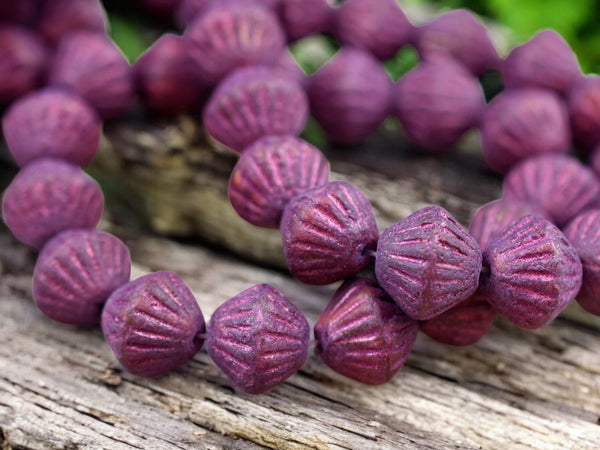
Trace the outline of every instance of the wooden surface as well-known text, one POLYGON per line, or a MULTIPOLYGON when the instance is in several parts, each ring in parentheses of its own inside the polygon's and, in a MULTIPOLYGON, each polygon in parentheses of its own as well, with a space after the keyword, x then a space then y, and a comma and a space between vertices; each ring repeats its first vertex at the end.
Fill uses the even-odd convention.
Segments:
MULTIPOLYGON (((0 260, 3 272, 0 285, 0 449, 95 448, 206 448, 210 449, 295 448, 341 449, 444 448, 498 448, 591 449, 600 447, 600 322, 573 305, 550 326, 535 332, 522 331, 499 318, 489 335, 472 348, 451 348, 420 335, 405 367, 391 383, 376 387, 366 387, 332 372, 312 353, 301 371, 265 396, 250 396, 235 391, 203 350, 186 366, 166 377, 148 380, 123 372, 111 353, 99 329, 81 330, 55 324, 38 313, 31 299, 31 274, 35 255, 2 231, 0 235, 0 260)), ((187 128, 188 137, 174 145, 190 124, 184 121, 163 128, 169 137, 133 127, 108 130, 112 145, 94 167, 114 205, 102 226, 126 240, 135 261, 134 276, 158 269, 175 270, 191 285, 206 318, 225 300, 253 284, 268 282, 282 290, 314 323, 336 286, 312 287, 296 283, 282 269, 277 233, 258 232, 254 227, 234 223, 226 212, 226 176, 236 158, 229 153, 205 147, 195 128, 187 128), (186 237, 184 244, 112 223, 128 223, 134 218, 151 228, 186 237), (195 201, 205 202, 195 210, 181 210, 195 201), (146 204, 138 197, 142 192, 153 193, 146 204), (154 151, 142 157, 144 142, 154 151), (207 207, 206 218, 191 217, 207 207), (133 203, 138 207, 135 215, 126 215, 133 203), (154 217, 162 217, 158 225, 147 223, 154 217), (164 140, 165 146, 156 145, 151 139, 164 140), (190 238, 203 229, 202 237, 190 238), (168 214, 180 214, 174 221, 168 214)), ((442 204, 466 224, 477 206, 498 196, 500 180, 486 171, 480 157, 467 151, 441 158, 424 157, 404 148, 385 133, 364 148, 329 152, 335 179, 349 179, 363 189, 373 202, 381 229, 428 203, 442 204)))

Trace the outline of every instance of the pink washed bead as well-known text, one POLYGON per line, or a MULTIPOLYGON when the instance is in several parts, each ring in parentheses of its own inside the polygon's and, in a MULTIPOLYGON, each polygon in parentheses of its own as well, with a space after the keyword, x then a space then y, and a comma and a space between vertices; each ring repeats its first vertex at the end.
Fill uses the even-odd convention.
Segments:
POLYGON ((77 31, 66 36, 59 42, 49 76, 49 83, 55 85, 63 85, 71 88, 93 105, 102 118, 106 119, 119 117, 129 110, 134 98, 133 80, 131 67, 119 49, 103 34, 86 31, 77 31))
POLYGON ((581 212, 597 205, 600 192, 600 183, 592 171, 570 155, 543 155, 527 159, 513 168, 504 179, 503 188, 503 197, 509 200, 520 200, 541 208, 557 226, 562 227, 581 212))
POLYGON ((329 284, 356 274, 372 261, 372 254, 377 244, 378 232, 374 214, 367 198, 358 188, 348 182, 336 181, 308 191, 293 198, 284 209, 280 225, 284 252, 289 269, 293 276, 302 282, 309 284, 329 284))
POLYGON ((399 49, 412 41, 414 28, 405 15, 395 0, 346 0, 335 13, 335 35, 342 45, 350 45, 365 49, 380 60, 384 60, 394 56, 399 49))
POLYGON ((487 70, 498 68, 500 60, 484 26, 473 13, 465 9, 456 9, 443 14, 421 28, 417 32, 416 46, 422 58, 428 60, 440 57, 450 57, 462 64, 475 75, 480 75, 487 70))
POLYGON ((129 281, 131 266, 130 256, 127 247, 115 236, 101 231, 77 229, 64 231, 55 236, 43 247, 36 264, 33 276, 33 299, 40 310, 50 318, 63 323, 81 326, 97 325, 100 321, 102 306, 114 290, 129 281))
POLYGON ((444 208, 437 206, 428 206, 414 213, 385 230, 381 235, 378 243, 375 267, 375 274, 380 285, 396 302, 407 315, 416 320, 428 320, 446 311, 472 295, 477 288, 482 258, 480 248, 476 241, 444 208))
POLYGON ((272 228, 278 228, 283 209, 292 198, 308 190, 324 184, 329 180, 329 165, 327 160, 319 150, 301 139, 293 136, 269 136, 256 142, 244 151, 231 174, 228 193, 232 206, 240 216, 253 225, 272 228))
POLYGON ((298 135, 304 126, 308 115, 308 102, 302 89, 295 81, 280 76, 266 67, 255 66, 237 70, 223 81, 213 93, 203 112, 203 121, 207 131, 216 140, 239 152, 243 150, 258 139, 271 135, 298 135))
POLYGON ((305 89, 307 85, 309 78, 304 71, 295 60, 290 52, 286 48, 282 53, 275 63, 271 66, 270 66, 274 73, 281 76, 292 79, 305 89))
POLYGON ((377 385, 390 381, 402 367, 407 359, 416 339, 419 327, 417 322, 407 317, 396 304, 388 300, 386 293, 375 284, 366 280, 355 279, 347 281, 339 288, 316 323, 314 331, 317 342, 316 353, 330 368, 343 375, 366 384, 377 385))
POLYGON ((468 129, 476 125, 484 109, 485 104, 482 90, 478 80, 461 66, 449 59, 438 59, 423 62, 400 79, 395 88, 394 97, 394 107, 395 113, 408 137, 423 149, 436 152, 448 151, 468 129))
POLYGON ((472 219, 468 230, 469 234, 477 240, 483 252, 494 239, 497 235, 513 222, 518 219, 530 215, 547 219, 546 215, 539 207, 517 200, 512 200, 500 199, 488 203, 479 208, 475 213, 472 219))
POLYGON ((49 53, 43 41, 34 33, 23 27, 11 25, 1 25, 0 30, 0 107, 6 105, 40 85, 46 69, 46 65, 49 58, 49 53))
POLYGON ((286 32, 289 41, 295 41, 307 36, 328 31, 330 27, 330 23, 333 10, 327 0, 281 0, 279 10, 280 19, 286 32))
POLYGON ((600 145, 600 76, 594 75, 589 75, 575 83, 568 96, 568 104, 571 124, 575 142, 585 149, 590 149, 600 145))
POLYGON ((501 71, 506 88, 538 87, 553 90, 560 94, 566 94, 576 80, 582 76, 576 56, 562 36, 555 31, 548 29, 538 33, 523 45, 514 48, 502 64, 501 71))
POLYGON ((21 170, 4 192, 2 206, 4 220, 14 235, 23 242, 39 250, 53 235, 65 230, 75 228, 94 228, 98 223, 102 215, 104 202, 102 192, 98 184, 77 166, 57 159, 40 159, 30 164, 21 170))
POLYGON ((575 250, 558 228, 545 219, 528 216, 515 222, 503 231, 490 245, 484 253, 484 263, 481 280, 481 291, 496 310, 514 324, 524 329, 537 329, 547 325, 574 299, 581 286, 582 280, 582 265, 575 250))
POLYGON ((198 65, 204 81, 209 84, 215 84, 236 69, 245 66, 261 64, 273 64, 285 48, 285 37, 277 18, 271 11, 253 2, 227 2, 222 6, 217 6, 196 18, 186 29, 186 37, 191 41, 190 54, 198 65))
POLYGON ((391 104, 392 82, 379 61, 363 50, 352 48, 343 48, 309 80, 308 91, 312 114, 324 130, 330 140, 342 144, 355 144, 361 142, 370 134, 376 131, 388 114, 391 104))
POLYGON ((245 392, 253 394, 261 394, 273 388, 298 371, 307 360, 310 335, 310 327, 305 317, 290 301, 275 288, 267 284, 260 284, 245 290, 223 304, 214 312, 208 325, 206 344, 207 351, 215 363, 227 376, 235 387, 245 392))
POLYGON ((420 329, 424 334, 437 341, 448 345, 459 346, 466 346, 474 344, 480 340, 492 327, 496 314, 493 308, 478 289, 473 295, 447 311, 427 321, 421 322, 420 329))
POLYGON ((189 287, 176 273, 160 271, 143 276, 120 287, 111 294, 104 307, 101 320, 103 333, 108 343, 119 362, 132 374, 147 377, 154 377, 164 375, 188 362, 200 349, 204 341, 205 323, 202 313, 189 287))
POLYGON ((541 154, 569 152, 571 145, 571 135, 568 112, 565 104, 556 94, 548 90, 536 89, 521 89, 504 91, 494 98, 485 110, 481 127, 481 135, 483 154, 486 161, 491 168, 500 173, 505 173, 516 164, 525 158, 541 154))
POLYGON ((582 308, 588 312, 595 315, 600 316, 600 209, 594 209, 582 213, 574 218, 565 229, 564 233, 566 237, 574 247, 582 263, 583 273, 582 285, 576 299, 582 308))
POLYGON ((59 41, 62 37, 70 32, 78 30, 86 30, 104 34, 106 30, 106 14, 99 0, 51 0, 44 2, 41 9, 39 22, 37 28, 42 35, 51 42, 55 43, 59 41))
POLYGON ((39 158, 46 157, 55 157, 82 166, 88 164, 93 158, 98 148, 102 130, 101 122, 95 111, 82 99, 76 94, 56 88, 47 88, 29 94, 14 102, 2 118, 2 128, 9 151, 18 165, 22 167, 39 158))
POLYGON ((142 102, 146 108, 161 114, 174 116, 199 106, 208 89, 199 81, 198 68, 189 55, 189 41, 180 36, 169 34, 164 34, 136 61, 133 67, 133 76, 142 102))

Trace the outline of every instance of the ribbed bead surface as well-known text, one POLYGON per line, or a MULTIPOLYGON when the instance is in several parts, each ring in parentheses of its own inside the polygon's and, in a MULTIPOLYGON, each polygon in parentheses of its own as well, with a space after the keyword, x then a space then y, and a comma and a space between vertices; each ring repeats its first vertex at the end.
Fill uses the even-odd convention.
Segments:
POLYGON ((583 309, 592 314, 600 316, 600 210, 596 209, 584 212, 573 219, 565 229, 564 233, 566 237, 575 248, 582 263, 583 273, 582 285, 576 299, 583 309))
POLYGON ((588 150, 593 148, 600 144, 600 76, 594 75, 590 75, 577 82, 569 92, 568 103, 570 118, 575 142, 582 147, 588 150))
POLYGON ((408 316, 416 320, 428 320, 449 309, 469 297, 476 290, 481 266, 481 251, 475 239, 444 209, 438 206, 428 206, 414 213, 385 230, 379 238, 375 267, 375 274, 380 285, 396 302, 408 316))
POLYGON ((365 49, 379 59, 384 60, 394 56, 403 45, 410 43, 413 36, 413 27, 395 0, 346 0, 337 10, 335 18, 335 37, 344 45, 350 45, 365 49))
POLYGON ((114 290, 130 280, 131 263, 128 249, 119 239, 112 235, 98 230, 85 230, 79 229, 65 231, 57 235, 46 244, 40 254, 33 275, 33 298, 39 309, 52 319, 69 324, 83 326, 95 325, 100 322, 102 306, 114 290))
POLYGON ((592 170, 582 164, 575 158, 565 155, 543 155, 527 159, 513 168, 504 179, 503 186, 503 197, 509 200, 520 200, 541 208, 557 226, 561 227, 565 225, 579 213, 598 204, 600 193, 600 183, 592 170))
POLYGON ((152 377, 166 374, 191 360, 202 346, 205 327, 204 319, 199 307, 190 289, 176 273, 161 271, 143 276, 122 286, 111 294, 102 313, 102 328, 106 339, 116 357, 125 368, 133 374, 146 377, 152 377))
POLYGON ((528 215, 532 215, 538 217, 547 218, 546 214, 539 208, 525 202, 514 200, 499 199, 488 203, 482 206, 475 212, 468 229, 470 235, 474 237, 479 244, 483 252, 491 242, 504 229, 514 221, 528 215))
POLYGON ((323 128, 330 140, 344 144, 354 144, 363 140, 377 129, 388 114, 391 104, 392 82, 379 61, 364 50, 346 47, 341 49, 331 60, 309 79, 308 92, 312 114, 323 128))
POLYGON ((206 345, 209 355, 237 388, 247 393, 258 394, 268 391, 298 371, 307 359, 310 334, 310 327, 305 317, 292 303, 275 288, 265 283, 251 287, 224 303, 214 312, 208 325, 206 345))
POLYGON ((285 47, 285 37, 276 17, 271 11, 252 2, 233 2, 231 6, 225 5, 212 8, 193 21, 186 30, 186 36, 191 41, 190 54, 199 66, 204 82, 212 84, 216 84, 224 77, 239 67, 257 64, 270 64, 274 63, 285 47))
POLYGON ((5 191, 2 205, 4 220, 14 235, 24 243, 39 249, 53 236, 59 232, 73 228, 94 228, 98 223, 103 211, 104 201, 101 189, 97 183, 78 167, 64 161, 53 159, 40 159, 30 164, 20 171, 5 191))
POLYGON ((49 88, 34 92, 16 101, 4 115, 2 121, 2 127, 9 151, 19 166, 24 166, 34 160, 43 157, 56 157, 81 166, 88 164, 95 155, 99 145, 101 133, 101 122, 95 111, 82 99, 76 94, 54 88, 49 88))
POLYGON ((86 31, 78 31, 70 34, 59 42, 49 74, 49 83, 53 85, 64 85, 71 88, 92 104, 102 118, 106 119, 119 117, 129 110, 134 98, 133 79, 131 69, 128 62, 118 48, 103 34, 86 31))
POLYGON ((333 12, 327 0, 280 0, 279 15, 289 41, 294 41, 311 35, 328 31, 330 27, 331 16, 333 12))
POLYGON ((367 266, 371 261, 377 243, 378 231, 372 207, 364 194, 352 184, 338 180, 313 189, 292 199, 285 209, 280 224, 284 251, 289 270, 296 279, 308 284, 329 284, 355 274, 367 266))
POLYGON ((491 329, 496 313, 478 289, 472 296, 445 312, 432 319, 420 323, 420 331, 435 340, 445 344, 457 346, 466 346, 474 344, 478 341, 491 329))
POLYGON ((582 266, 575 250, 558 228, 546 220, 528 216, 512 224, 493 241, 484 253, 484 265, 481 280, 481 290, 488 300, 497 311, 519 327, 527 329, 541 328, 551 322, 575 297, 580 288, 582 280, 582 266))
POLYGON ((327 183, 329 174, 329 165, 327 160, 319 150, 301 139, 291 136, 269 136, 256 142, 244 151, 231 174, 228 193, 232 206, 240 216, 252 224, 263 227, 278 228, 283 209, 292 198, 308 190, 327 183))
POLYGON ((504 91, 494 98, 485 111, 481 127, 481 135, 483 152, 485 160, 492 169, 500 173, 505 173, 517 163, 526 158, 540 154, 557 153, 567 153, 571 146, 571 135, 568 112, 565 103, 554 93, 549 90, 531 89, 525 89, 504 91))
POLYGON ((556 31, 548 29, 540 32, 523 45, 514 48, 503 62, 501 70, 505 86, 509 88, 536 87, 550 89, 562 94, 567 93, 573 83, 581 74, 577 58, 565 40, 556 31))
POLYGON ((271 135, 298 135, 304 126, 308 115, 308 101, 301 87, 294 81, 276 74, 265 67, 249 67, 238 70, 224 80, 214 92, 204 110, 203 119, 206 129, 213 138, 239 152, 260 138, 271 135))
POLYGON ((386 293, 371 281, 355 279, 344 283, 335 294, 315 325, 314 333, 317 340, 316 353, 326 364, 338 373, 366 384, 377 385, 391 380, 404 364, 415 342, 418 331, 418 323, 406 316, 396 304, 386 298, 386 293))

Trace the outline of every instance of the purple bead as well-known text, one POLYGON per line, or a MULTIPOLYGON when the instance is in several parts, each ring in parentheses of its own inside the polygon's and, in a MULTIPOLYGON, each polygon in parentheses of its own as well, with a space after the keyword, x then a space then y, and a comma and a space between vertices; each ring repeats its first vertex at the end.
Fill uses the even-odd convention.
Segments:
POLYGON ((366 280, 355 279, 347 281, 339 288, 316 323, 314 331, 317 342, 316 353, 330 368, 343 375, 366 384, 377 385, 390 381, 402 367, 407 359, 416 339, 419 327, 417 322, 407 317, 396 304, 388 300, 386 293, 375 284, 366 280))
POLYGON ((284 252, 288 267, 293 276, 303 283, 320 285, 332 283, 355 274, 367 266, 372 260, 372 254, 377 244, 378 230, 373 211, 367 198, 358 188, 348 182, 335 181, 305 192, 292 199, 284 210, 280 225, 284 252))
POLYGON ((333 10, 327 0, 280 0, 279 15, 289 41, 295 41, 307 36, 328 31, 330 27, 330 23, 333 10))
POLYGON ((547 218, 546 214, 538 207, 518 200, 512 200, 500 199, 488 203, 479 208, 475 213, 470 223, 468 231, 478 242, 483 252, 494 239, 497 235, 513 222, 518 219, 530 215, 538 217, 547 218))
POLYGON ((571 136, 568 112, 565 104, 556 94, 548 90, 536 89, 506 90, 493 99, 485 111, 481 127, 481 134, 483 153, 485 160, 492 169, 500 173, 505 173, 516 164, 525 158, 541 154, 556 153, 567 153, 571 146, 571 136))
POLYGON ((183 28, 184 28, 191 23, 198 17, 203 14, 213 5, 214 1, 212 0, 181 0, 175 11, 175 21, 183 28))
POLYGON ((361 142, 370 134, 376 131, 388 114, 391 104, 392 82, 379 61, 363 50, 351 48, 343 48, 309 80, 308 92, 311 108, 311 112, 324 130, 330 140, 342 144, 355 144, 361 142))
POLYGON ((40 159, 28 165, 19 172, 5 191, 2 205, 4 220, 14 235, 23 242, 39 250, 53 235, 65 230, 75 228, 94 228, 98 223, 102 215, 104 202, 102 192, 98 184, 77 166, 57 159, 40 159))
POLYGON ((275 63, 270 67, 276 75, 291 79, 295 81, 304 88, 308 85, 309 78, 304 71, 295 60, 290 52, 286 48, 282 53, 275 63))
POLYGON ((298 135, 304 126, 308 115, 308 102, 302 89, 295 81, 280 76, 266 67, 255 66, 240 69, 226 78, 213 93, 203 112, 203 120, 207 131, 216 140, 239 152, 243 150, 258 139, 271 135, 298 135))
POLYGON ((77 30, 85 30, 100 33, 105 33, 106 29, 106 25, 105 20, 106 14, 99 0, 51 0, 43 3, 37 28, 40 33, 49 41, 55 43, 59 41, 64 35, 77 30))
POLYGON ((480 340, 491 329, 496 313, 481 292, 478 289, 473 295, 447 311, 427 321, 421 322, 420 329, 424 334, 437 341, 448 345, 459 346, 466 346, 474 344, 480 340))
POLYGON ((503 197, 509 200, 520 200, 541 208, 557 226, 562 227, 581 212, 597 205, 600 192, 600 183, 592 171, 573 157, 555 154, 556 155, 545 155, 529 158, 513 168, 504 179, 503 188, 503 197))
POLYGON ((595 209, 584 212, 573 219, 565 229, 564 233, 566 237, 574 247, 582 263, 583 273, 582 285, 576 299, 582 308, 588 312, 595 315, 600 316, 600 210, 595 209))
POLYGON ((276 16, 269 10, 253 2, 227 2, 222 6, 217 6, 196 18, 189 26, 186 31, 186 37, 193 43, 190 47, 191 55, 198 65, 204 81, 209 84, 215 84, 236 69, 245 66, 263 64, 268 65, 274 63, 285 47, 285 37, 276 16))
POLYGON ((77 229, 64 231, 53 238, 42 248, 33 275, 33 299, 40 310, 50 318, 63 323, 81 326, 91 326, 100 323, 102 306, 114 290, 129 281, 131 266, 130 256, 127 247, 115 236, 101 231, 77 229))
POLYGON ((131 67, 119 49, 103 34, 86 31, 80 31, 71 33, 59 42, 50 72, 49 79, 50 84, 67 86, 71 88, 93 105, 103 119, 115 118, 121 116, 129 110, 134 98, 133 80, 131 67))
POLYGON ((2 129, 10 152, 17 164, 22 167, 37 159, 44 157, 55 157, 82 166, 88 164, 93 158, 98 148, 102 130, 101 122, 95 111, 82 99, 76 94, 56 88, 47 88, 29 94, 13 103, 2 119, 2 129))
POLYGON ((245 150, 231 174, 229 185, 229 198, 233 207, 240 216, 253 225, 271 228, 278 228, 283 209, 292 198, 308 190, 327 183, 329 174, 329 165, 327 160, 319 150, 308 143, 293 136, 270 136, 257 141, 245 150))
POLYGON ((189 55, 189 41, 183 37, 170 34, 164 34, 137 60, 133 68, 134 79, 140 94, 141 101, 147 109, 160 114, 174 116, 193 109, 199 107, 206 93, 207 89, 199 80, 198 68, 189 55))
POLYGON ((431 61, 421 62, 417 67, 400 79, 395 88, 394 101, 395 113, 408 137, 422 148, 437 152, 449 150, 468 129, 476 125, 485 106, 482 89, 477 79, 463 68, 449 59, 438 59, 431 61))
POLYGON ((590 75, 578 81, 569 92, 568 103, 570 118, 575 142, 585 149, 591 149, 600 144, 600 77, 596 75, 590 75))
POLYGON ((290 301, 275 288, 267 284, 260 284, 245 290, 220 306, 213 314, 208 326, 206 344, 207 351, 215 363, 227 376, 235 387, 245 392, 253 394, 261 394, 273 388, 298 371, 307 360, 310 335, 310 327, 305 317, 290 301))
POLYGON ((40 85, 45 71, 48 58, 48 51, 43 42, 37 35, 22 27, 3 24, 0 28, 0 107, 6 105, 40 85))
POLYGON ((384 60, 393 57, 402 46, 411 42, 413 35, 414 28, 405 15, 395 0, 346 0, 337 11, 335 18, 335 34, 339 42, 343 45, 350 45, 364 49, 379 59, 384 60))
POLYGON ((0 2, 0 21, 7 23, 29 26, 34 24, 37 14, 36 14, 39 9, 39 0, 21 0, 17 1, 4 1, 0 2))
POLYGON ((204 341, 205 323, 202 313, 189 287, 176 273, 161 271, 143 276, 120 287, 111 294, 102 313, 102 327, 105 338, 119 362, 132 374, 147 377, 154 377, 164 375, 188 362, 200 349, 204 341))
POLYGON ((481 267, 481 251, 477 242, 444 208, 437 206, 428 206, 414 213, 385 230, 379 238, 375 267, 375 274, 381 286, 396 302, 408 316, 416 320, 428 320, 446 311, 472 295, 476 290, 481 267))
POLYGON ((582 76, 576 56, 567 43, 556 31, 548 29, 538 33, 526 43, 513 49, 503 63, 501 70, 505 86, 509 88, 538 87, 553 90, 560 94, 566 94, 576 80, 582 76))
POLYGON ((475 75, 480 75, 484 72, 498 67, 500 60, 484 26, 473 13, 465 9, 458 9, 444 13, 418 30, 416 46, 422 58, 426 60, 430 60, 439 57, 450 57, 463 65, 475 75))
POLYGON ((547 325, 574 299, 581 286, 582 280, 582 265, 575 250, 558 228, 543 218, 528 216, 515 222, 501 233, 490 245, 484 253, 484 262, 481 280, 481 291, 496 310, 517 326, 527 329, 537 329, 547 325))

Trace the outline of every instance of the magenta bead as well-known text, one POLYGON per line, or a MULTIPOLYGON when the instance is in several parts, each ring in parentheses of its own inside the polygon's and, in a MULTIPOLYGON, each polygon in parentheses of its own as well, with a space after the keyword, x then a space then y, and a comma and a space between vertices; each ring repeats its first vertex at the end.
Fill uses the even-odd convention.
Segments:
POLYGON ((188 362, 200 349, 204 341, 205 323, 202 313, 189 287, 176 273, 161 271, 143 276, 120 287, 111 294, 102 313, 102 328, 105 338, 119 362, 132 374, 147 377, 154 377, 164 375, 188 362))
POLYGON ((328 161, 319 150, 301 139, 291 136, 269 136, 256 142, 244 151, 232 172, 229 184, 229 198, 233 207, 240 216, 253 225, 272 228, 278 228, 283 209, 292 198, 308 190, 324 184, 328 181, 329 171, 328 161))
POLYGON ((543 218, 548 218, 540 208, 522 201, 514 200, 499 199, 488 203, 480 207, 475 213, 470 223, 468 231, 478 242, 483 252, 495 238, 501 232, 514 221, 523 217, 530 215, 543 218))
POLYGON ((190 50, 192 58, 198 63, 203 81, 209 84, 215 84, 236 69, 245 66, 263 64, 268 65, 274 63, 285 47, 285 37, 276 16, 269 10, 252 2, 231 2, 230 6, 226 1, 225 5, 212 8, 195 19, 186 30, 186 36, 191 42, 190 50))
POLYGON ((484 26, 473 13, 465 9, 458 9, 444 13, 418 30, 417 34, 416 45, 422 58, 428 60, 440 57, 450 57, 466 67, 475 75, 480 75, 484 72, 498 67, 500 60, 484 26))
POLYGON ((344 283, 337 291, 316 323, 314 331, 317 342, 316 353, 330 368, 343 375, 366 384, 377 385, 391 380, 404 364, 415 342, 418 333, 419 323, 407 317, 396 304, 386 298, 386 293, 374 283, 366 280, 355 279, 344 283))
POLYGON ((327 0, 280 0, 279 15, 289 41, 295 41, 307 36, 328 31, 330 27, 331 16, 333 11, 327 0))
POLYGON ((600 145, 600 77, 595 75, 591 75, 582 79, 575 83, 568 96, 568 106, 575 143, 588 150, 600 145))
POLYGON ((477 79, 463 68, 449 59, 421 62, 417 67, 400 79, 395 88, 394 99, 394 111, 407 135, 421 148, 436 152, 447 151, 458 141, 464 132, 477 124, 485 104, 482 90, 477 79))
POLYGON ((44 157, 52 157, 59 158, 80 166, 87 165, 93 158, 99 146, 102 129, 101 121, 95 111, 82 99, 74 93, 54 88, 47 88, 29 94, 14 102, 2 118, 2 128, 9 151, 18 165, 22 167, 37 159, 44 157))
POLYGON ((194 21, 198 17, 206 12, 213 4, 215 0, 181 0, 175 11, 175 20, 181 27, 185 27, 194 21))
POLYGON ((203 112, 203 121, 208 132, 213 138, 235 150, 241 152, 251 144, 261 138, 271 135, 298 135, 303 128, 308 115, 308 102, 302 89, 295 81, 280 76, 268 68, 255 66, 240 69, 225 79, 213 93, 203 112))
POLYGON ((106 14, 99 0, 51 0, 44 2, 40 13, 39 23, 37 27, 39 32, 48 40, 55 43, 59 41, 64 35, 77 30, 85 30, 100 33, 105 33, 106 29, 105 19, 106 14))
POLYGON ((573 219, 565 229, 564 233, 566 237, 574 247, 582 263, 583 275, 582 285, 576 299, 582 308, 588 312, 600 317, 600 209, 595 209, 584 212, 573 219))
POLYGON ((500 173, 505 173, 516 164, 525 158, 541 154, 558 153, 567 153, 571 146, 571 135, 568 112, 565 104, 556 94, 548 90, 534 89, 506 90, 493 99, 485 111, 481 127, 481 134, 483 153, 485 160, 492 169, 500 173))
POLYGON ((491 328, 495 319, 496 313, 485 297, 478 289, 473 295, 445 312, 429 320, 425 321, 420 324, 420 331, 435 340, 444 344, 456 346, 465 346, 472 345, 479 341, 491 328))
POLYGON ((348 182, 336 181, 308 191, 292 199, 284 210, 280 225, 285 257, 291 274, 301 282, 309 284, 328 284, 356 274, 372 261, 372 254, 376 247, 378 236, 377 226, 372 208, 366 196, 356 187, 348 182))
POLYGON ((270 67, 276 75, 291 79, 295 81, 304 88, 308 85, 309 78, 304 71, 295 60, 292 55, 288 50, 284 50, 275 63, 270 67))
POLYGON ((57 159, 40 159, 28 165, 19 172, 5 191, 2 205, 4 220, 14 235, 23 242, 39 250, 53 235, 65 230, 75 228, 94 228, 98 223, 102 215, 104 202, 102 192, 98 184, 77 166, 57 159))
POLYGON ((102 306, 114 290, 129 281, 131 266, 130 256, 127 247, 115 236, 101 231, 77 229, 64 231, 53 238, 43 247, 36 264, 33 276, 33 299, 40 310, 50 318, 63 323, 81 326, 91 326, 100 323, 102 306))
POLYGON ((425 320, 430 319, 446 311, 472 295, 477 288, 482 258, 480 248, 476 241, 444 208, 437 206, 428 206, 414 213, 385 230, 380 236, 376 254, 375 272, 378 282, 408 316, 416 320, 425 320))
POLYGON ((542 155, 525 160, 513 168, 504 179, 503 188, 503 197, 509 200, 517 200, 529 203, 542 209, 557 226, 562 227, 581 212, 597 205, 600 194, 600 183, 593 172, 574 158, 566 155, 542 155))
POLYGON ((395 0, 347 0, 338 9, 335 18, 335 35, 342 45, 350 45, 364 49, 379 59, 384 60, 392 57, 404 45, 410 43, 413 37, 413 27, 395 0))
POLYGON ((357 144, 377 130, 389 112, 391 104, 392 82, 379 61, 363 50, 351 48, 343 48, 309 80, 308 91, 312 114, 324 130, 330 140, 342 144, 357 144))
POLYGON ((566 94, 576 80, 582 76, 576 56, 567 43, 556 31, 548 29, 538 33, 524 44, 513 49, 503 63, 501 70, 505 86, 509 88, 538 87, 553 90, 560 94, 566 94))
POLYGON ((131 69, 128 62, 118 48, 103 34, 86 31, 79 31, 71 33, 59 42, 50 72, 49 79, 50 84, 67 86, 71 88, 92 104, 103 119, 115 118, 121 116, 129 110, 134 98, 133 79, 131 69))
POLYGON ((515 222, 501 233, 490 245, 484 253, 484 265, 481 280, 481 291, 496 310, 514 324, 524 329, 537 329, 547 325, 574 299, 581 286, 582 280, 582 265, 575 250, 558 228, 545 219, 528 216, 515 222))
POLYGON ((261 394, 273 388, 298 371, 307 359, 310 334, 310 327, 305 317, 288 299, 272 286, 262 283, 245 290, 223 304, 214 312, 208 325, 206 344, 207 351, 215 363, 227 376, 235 387, 245 392, 253 394, 261 394))

